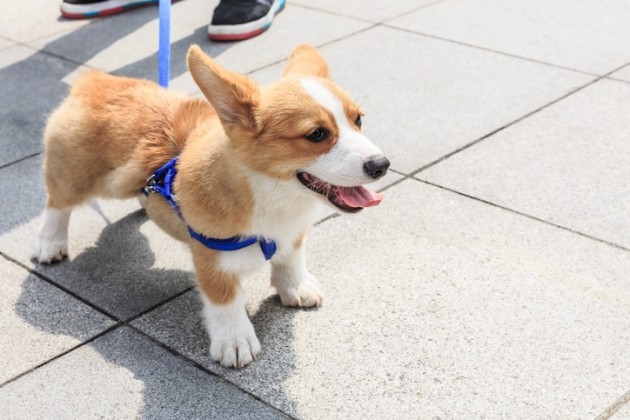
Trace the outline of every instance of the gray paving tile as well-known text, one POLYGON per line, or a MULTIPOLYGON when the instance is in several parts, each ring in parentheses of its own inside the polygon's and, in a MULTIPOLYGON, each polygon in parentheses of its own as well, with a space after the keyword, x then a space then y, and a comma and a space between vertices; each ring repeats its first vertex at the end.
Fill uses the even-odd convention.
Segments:
POLYGON ((627 224, 630 217, 630 153, 627 131, 630 121, 630 85, 619 82, 602 80, 482 142, 420 173, 418 177, 519 211, 625 247, 630 249, 630 231, 627 224))
POLYGON ((8 40, 1 38, 0 39, 0 50, 3 49, 16 45, 14 43, 8 40))
POLYGON ((133 418, 178 419, 266 419, 285 418, 281 414, 234 387, 190 365, 128 328, 120 328, 12 383, 0 390, 0 402, 5 418, 93 418, 126 419, 133 418))
POLYGON ((31 258, 41 221, 40 214, 43 209, 45 194, 40 173, 41 157, 24 161, 0 170, 0 175, 12 199, 0 202, 0 250, 66 287, 91 302, 120 318, 131 317, 192 285, 192 264, 186 247, 170 238, 148 219, 135 200, 123 201, 103 201, 78 209, 73 213, 70 224, 70 259, 50 266, 35 264, 31 258))
POLYGON ((88 20, 76 20, 72 21, 61 18, 59 8, 61 1, 37 0, 32 0, 28 2, 17 2, 11 3, 10 7, 4 7, 0 18, 0 36, 21 42, 27 42, 45 36, 64 31, 77 28, 89 24, 88 20))
MULTIPOLYGON (((185 60, 187 51, 192 44, 199 44, 206 52, 231 69, 242 72, 247 72, 288 57, 293 47, 302 42, 308 42, 316 45, 340 38, 369 26, 366 22, 289 5, 274 21, 270 29, 263 34, 246 42, 230 43, 214 43, 207 40, 207 26, 211 19, 213 7, 207 0, 187 0, 174 5, 172 13, 171 88, 193 93, 197 89, 187 71, 185 60)), ((43 38, 32 44, 37 47, 105 71, 123 75, 157 80, 157 47, 158 21, 154 10, 147 8, 105 19, 97 20, 70 33, 43 38)))
POLYGON ((111 319, 103 315, 57 288, 52 286, 18 266, 0 257, 0 336, 0 384, 43 363, 92 337, 113 324, 111 319))
POLYGON ((630 418, 630 401, 626 402, 623 406, 622 405, 618 411, 616 411, 612 417, 613 419, 618 420, 626 419, 630 418))
POLYGON ((630 66, 627 66, 610 75, 610 77, 615 79, 622 80, 628 82, 630 82, 630 66))
POLYGON ((333 0, 293 0, 290 4, 297 4, 332 13, 344 15, 355 18, 365 19, 374 22, 380 22, 435 2, 437 0, 400 0, 393 2, 385 2, 377 0, 353 0, 340 2, 333 0))
POLYGON ((61 100, 67 94, 68 86, 61 80, 77 66, 69 62, 22 46, 14 46, 0 51, 0 83, 3 93, 0 97, 0 166, 4 165, 42 150, 41 134, 48 114, 61 100))
POLYGON ((624 0, 610 0, 604 4, 597 2, 585 2, 533 0, 524 2, 516 0, 483 0, 479 1, 457 0, 447 0, 396 19, 387 23, 395 26, 550 63, 597 74, 604 74, 630 62, 630 52, 624 46, 630 34, 630 27, 626 24, 630 17, 630 9, 624 0))
MULTIPOLYGON (((366 113, 364 120, 364 132, 381 147, 392 162, 392 167, 407 173, 419 168, 565 94, 593 78, 584 75, 428 38, 388 28, 378 27, 325 47, 321 51, 328 60, 333 78, 356 98, 366 113), (379 51, 378 60, 364 51, 379 51)), ((274 80, 280 71, 279 66, 261 71, 257 76, 262 80, 274 80)))
POLYGON ((353 217, 338 217, 313 229, 308 242, 310 268, 327 290, 324 305, 317 310, 293 310, 282 307, 268 284, 267 273, 256 274, 244 285, 249 295, 248 309, 264 349, 257 361, 240 371, 221 368, 209 360, 207 339, 199 317, 200 307, 196 294, 190 292, 133 322, 137 327, 282 410, 300 418, 473 418, 593 418, 626 391, 630 365, 626 350, 630 325, 630 285, 627 274, 630 264, 627 252, 413 180, 407 180, 387 191, 387 200, 380 206, 353 217))

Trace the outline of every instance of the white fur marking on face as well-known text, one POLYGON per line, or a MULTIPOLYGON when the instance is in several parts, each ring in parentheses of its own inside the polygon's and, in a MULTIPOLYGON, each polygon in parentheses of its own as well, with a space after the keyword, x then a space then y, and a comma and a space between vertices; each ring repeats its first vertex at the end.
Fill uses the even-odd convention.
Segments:
POLYGON ((201 294, 204 305, 203 312, 211 342, 210 349, 211 358, 227 367, 242 367, 252 362, 261 349, 259 341, 256 336, 254 329, 247 315, 245 308, 245 296, 243 290, 239 288, 234 299, 230 303, 223 305, 214 304, 201 294))
POLYGON ((64 258, 68 252, 68 231, 71 209, 62 209, 46 208, 43 214, 43 223, 38 237, 35 254, 36 259, 41 263, 50 263, 64 258))
POLYGON ((383 154, 381 150, 372 143, 362 134, 350 126, 341 101, 321 82, 315 79, 309 78, 300 80, 301 85, 309 95, 323 107, 332 113, 339 130, 339 137, 335 146, 326 154, 321 156, 304 170, 332 184, 344 186, 355 186, 375 181, 365 174, 363 167, 364 163, 371 157, 383 154))

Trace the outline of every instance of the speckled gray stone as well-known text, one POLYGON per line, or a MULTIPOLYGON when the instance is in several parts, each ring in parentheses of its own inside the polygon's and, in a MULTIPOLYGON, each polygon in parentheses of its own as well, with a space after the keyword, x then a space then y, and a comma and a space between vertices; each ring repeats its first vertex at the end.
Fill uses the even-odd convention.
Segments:
POLYGON ((16 2, 11 4, 11 7, 5 7, 0 15, 0 37, 3 37, 20 42, 29 42, 48 35, 71 30, 90 24, 90 20, 68 20, 60 18, 59 2, 53 2, 46 0, 32 0, 28 2, 16 2))
POLYGON ((113 320, 105 316, 4 258, 0 257, 0 332, 0 384, 5 382, 66 351, 113 325, 113 320))
MULTIPOLYGON (((292 7, 290 3, 283 12, 276 17, 268 31, 244 43, 225 43, 207 42, 207 27, 212 16, 213 4, 205 0, 187 0, 173 5, 172 21, 177 23, 172 25, 171 66, 172 89, 193 92, 197 89, 188 73, 185 60, 187 51, 192 44, 199 44, 207 53, 232 70, 243 72, 248 72, 288 57, 294 45, 305 42, 318 45, 346 36, 369 26, 367 22, 299 7, 292 7)), ((79 61, 96 68, 121 75, 146 78, 150 80, 157 80, 157 42, 158 24, 156 11, 150 8, 98 21, 62 36, 55 35, 43 38, 33 43, 36 47, 79 61)))
POLYGON ((5 418, 92 418, 124 419, 137 418, 162 419, 272 419, 285 418, 281 413, 267 406, 229 384, 194 367, 128 328, 122 328, 111 332, 5 387, 0 392, 0 403, 5 418))
MULTIPOLYGON (((380 145, 392 162, 392 167, 407 174, 521 117, 589 81, 592 77, 400 31, 384 27, 378 27, 322 48, 321 52, 330 64, 332 78, 355 98, 366 114, 363 119, 363 130, 371 140, 380 145), (378 51, 378 61, 370 54, 365 51, 378 51)), ((275 80, 279 66, 257 73, 258 79, 266 81, 275 80)))
POLYGON ((284 309, 268 283, 268 273, 259 273, 247 282, 250 315, 262 344, 260 359, 241 371, 222 368, 208 359, 208 341, 201 323, 199 299, 191 292, 133 322, 137 327, 281 409, 300 418, 379 418, 395 416, 402 418, 516 418, 593 418, 626 390, 630 364, 626 349, 630 330, 630 293, 628 252, 410 179, 386 191, 384 204, 356 215, 331 219, 313 230, 307 244, 309 266, 327 290, 323 307, 315 310, 284 309))
POLYGON ((193 284, 191 258, 186 247, 161 231, 146 215, 135 200, 119 201, 99 201, 75 210, 71 216, 69 234, 69 259, 52 265, 37 264, 31 259, 40 225, 45 196, 41 176, 40 157, 24 161, 0 170, 0 175, 6 183, 11 200, 1 200, 0 207, 3 216, 0 220, 0 250, 76 293, 114 316, 124 319, 134 316, 146 309, 180 292, 193 284))
POLYGON ((615 78, 613 79, 621 80, 626 82, 630 82, 630 65, 627 66, 614 73, 610 75, 610 78, 615 78))
POLYGON ((432 3, 437 0, 400 0, 387 2, 376 0, 346 0, 342 2, 331 0, 291 0, 290 5, 297 4, 335 14, 341 14, 350 17, 363 19, 375 22, 380 22, 417 9, 432 3))
POLYGON ((47 118, 50 111, 59 104, 67 92, 68 86, 61 80, 78 66, 65 60, 19 45, 0 50, 0 84, 2 91, 0 98, 0 167, 14 161, 42 150, 42 131, 47 118))
POLYGON ((516 0, 484 0, 472 2, 463 0, 442 1, 387 23, 395 26, 542 61, 598 74, 604 74, 630 61, 630 51, 622 47, 630 34, 630 27, 626 24, 630 17, 630 10, 625 0, 608 0, 605 5, 595 2, 585 2, 532 0, 524 2, 516 0))
POLYGON ((630 143, 627 138, 630 125, 630 84, 620 82, 603 80, 538 113, 530 118, 507 129, 419 174, 418 177, 519 211, 625 247, 630 249, 630 143))
POLYGON ((13 46, 15 46, 16 45, 12 42, 8 40, 0 38, 0 50, 3 49, 13 46))

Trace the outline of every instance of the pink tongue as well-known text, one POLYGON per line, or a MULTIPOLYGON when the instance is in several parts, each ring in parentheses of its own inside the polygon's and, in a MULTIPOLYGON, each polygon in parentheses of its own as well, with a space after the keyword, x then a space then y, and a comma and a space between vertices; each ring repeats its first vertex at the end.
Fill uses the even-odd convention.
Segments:
POLYGON ((337 187, 339 198, 347 205, 351 207, 365 207, 376 206, 383 200, 384 196, 379 193, 373 192, 361 186, 356 187, 337 187))

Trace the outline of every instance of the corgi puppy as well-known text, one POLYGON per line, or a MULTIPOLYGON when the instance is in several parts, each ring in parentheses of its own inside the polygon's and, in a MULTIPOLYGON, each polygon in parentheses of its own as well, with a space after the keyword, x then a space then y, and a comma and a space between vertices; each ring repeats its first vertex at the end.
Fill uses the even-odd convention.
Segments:
POLYGON ((67 257, 68 225, 72 209, 93 198, 140 198, 150 218, 173 237, 189 245, 203 302, 206 325, 211 340, 210 356, 224 366, 243 367, 254 360, 261 348, 245 308, 246 299, 239 280, 247 273, 271 261, 271 281, 284 305, 310 307, 320 305, 323 297, 317 281, 307 270, 304 252, 306 232, 318 218, 317 205, 324 203, 347 214, 381 203, 382 196, 362 186, 384 176, 390 164, 381 151, 361 133, 362 111, 343 90, 331 81, 327 64, 315 48, 304 44, 294 49, 280 81, 263 88, 248 77, 224 69, 194 45, 187 56, 189 71, 208 101, 175 94, 148 81, 113 76, 98 72, 87 73, 75 83, 69 96, 50 117, 44 133, 45 150, 44 175, 48 195, 35 257, 40 263, 51 263, 67 257), (169 180, 172 201, 157 193, 141 194, 149 178, 171 160, 169 180), (228 241, 240 244, 234 249, 215 248, 213 244, 228 241), (248 238, 251 242, 243 244, 241 238, 248 238), (264 245, 274 245, 264 253, 264 245))

